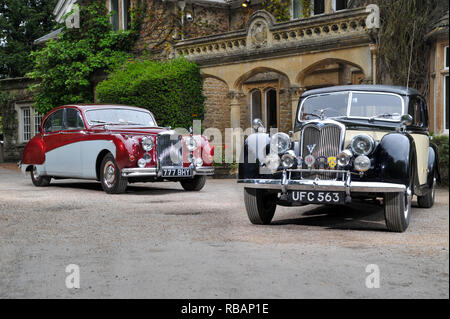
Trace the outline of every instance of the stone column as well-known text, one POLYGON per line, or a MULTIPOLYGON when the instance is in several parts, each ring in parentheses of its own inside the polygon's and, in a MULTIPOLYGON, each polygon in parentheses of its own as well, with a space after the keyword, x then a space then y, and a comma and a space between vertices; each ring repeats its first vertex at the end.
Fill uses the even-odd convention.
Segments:
POLYGON ((372 82, 373 84, 377 84, 377 58, 378 46, 375 44, 370 44, 370 49, 372 56, 372 82))
POLYGON ((228 98, 230 99, 230 110, 231 108, 230 120, 231 128, 238 128, 241 126, 240 123, 241 112, 240 107, 241 106, 240 99, 245 95, 241 92, 234 91, 230 91, 228 94, 228 98))
POLYGON ((291 105, 292 109, 292 129, 294 129, 296 116, 297 115, 297 111, 299 99, 302 93, 306 91, 306 89, 302 87, 297 86, 293 86, 289 89, 291 105))

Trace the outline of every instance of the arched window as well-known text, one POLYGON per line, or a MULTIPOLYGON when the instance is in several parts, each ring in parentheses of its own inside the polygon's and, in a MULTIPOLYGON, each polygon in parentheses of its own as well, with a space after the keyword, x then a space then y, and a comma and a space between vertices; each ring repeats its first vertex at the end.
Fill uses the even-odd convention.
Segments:
POLYGON ((250 94, 250 98, 251 118, 251 123, 256 118, 263 120, 262 117, 262 98, 261 91, 259 90, 253 90, 250 94))
POLYGON ((272 88, 270 88, 265 92, 266 110, 266 121, 265 121, 267 128, 277 128, 278 126, 278 111, 277 90, 272 88))

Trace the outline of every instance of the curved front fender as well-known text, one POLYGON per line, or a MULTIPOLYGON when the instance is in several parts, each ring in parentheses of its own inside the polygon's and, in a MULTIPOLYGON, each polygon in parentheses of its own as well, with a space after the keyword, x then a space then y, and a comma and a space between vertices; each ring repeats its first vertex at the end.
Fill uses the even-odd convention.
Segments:
POLYGON ((408 135, 400 133, 392 133, 384 136, 379 145, 374 155, 379 179, 384 182, 400 183, 408 185, 411 180, 414 186, 415 177, 414 160, 415 147, 413 138, 408 135))
POLYGON ((239 163, 239 179, 255 178, 259 177, 259 173, 260 163, 263 163, 266 155, 268 151, 268 147, 270 144, 270 138, 269 134, 263 133, 257 133, 251 135, 245 140, 244 147, 241 153, 241 157, 239 163))

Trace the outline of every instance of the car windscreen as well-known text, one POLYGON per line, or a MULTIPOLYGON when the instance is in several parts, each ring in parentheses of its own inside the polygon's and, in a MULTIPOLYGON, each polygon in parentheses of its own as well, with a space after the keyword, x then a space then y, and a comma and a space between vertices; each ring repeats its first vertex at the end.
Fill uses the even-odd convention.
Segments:
POLYGON ((349 113, 349 117, 364 118, 376 118, 382 120, 392 120, 399 121, 403 112, 403 105, 402 98, 399 96, 394 94, 372 93, 368 93, 352 92, 352 99, 349 113))
POLYGON ((404 112, 402 98, 398 95, 389 93, 367 92, 351 92, 345 91, 314 95, 305 98, 301 104, 300 121, 309 120, 320 118, 335 118, 342 117, 375 119, 393 121, 399 121, 404 112), (348 102, 351 97, 351 103, 348 102))
POLYGON ((302 104, 302 108, 300 116, 300 120, 310 120, 319 118, 322 116, 325 118, 342 117, 347 115, 349 92, 339 92, 335 93, 331 93, 316 95, 311 96, 306 98, 302 104))
POLYGON ((136 125, 150 127, 158 126, 157 125, 153 117, 150 113, 143 111, 128 109, 120 109, 112 108, 110 109, 100 109, 90 110, 86 112, 86 117, 90 125, 104 124, 127 125, 136 125))

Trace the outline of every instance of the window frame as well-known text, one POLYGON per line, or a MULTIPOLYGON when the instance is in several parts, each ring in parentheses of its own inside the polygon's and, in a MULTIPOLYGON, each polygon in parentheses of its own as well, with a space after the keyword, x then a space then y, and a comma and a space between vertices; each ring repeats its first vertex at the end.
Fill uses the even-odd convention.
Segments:
POLYGON ((115 27, 114 20, 114 16, 116 15, 111 15, 110 20, 111 23, 114 31, 119 31, 121 28, 120 8, 120 4, 121 0, 109 0, 109 14, 110 12, 110 15, 112 11, 116 11, 117 19, 117 30, 115 27), (117 10, 113 10, 112 7, 113 7, 112 5, 113 1, 117 1, 117 10))
POLYGON ((450 128, 446 127, 447 121, 447 116, 450 114, 447 114, 447 102, 446 95, 449 93, 447 92, 448 88, 446 87, 447 79, 449 78, 449 74, 447 74, 443 76, 444 81, 443 82, 443 93, 444 91, 443 98, 443 114, 444 112, 443 121, 443 130, 445 134, 449 134, 449 129, 450 128))
POLYGON ((43 115, 39 114, 35 108, 34 108, 32 103, 26 102, 15 102, 15 109, 17 116, 18 127, 17 128, 17 143, 21 144, 22 143, 27 143, 38 134, 42 131, 40 131, 41 125, 36 128, 37 117, 41 117, 41 122, 42 124, 43 115), (24 133, 25 129, 24 124, 25 126, 23 110, 28 109, 30 110, 29 118, 30 116, 29 123, 30 127, 29 129, 30 135, 30 139, 25 139, 24 133))
POLYGON ((449 66, 447 65, 446 65, 448 57, 449 51, 448 53, 449 47, 449 45, 445 45, 447 46, 444 46, 444 55, 443 66, 444 66, 443 70, 445 71, 449 70, 449 66))
MULTIPOLYGON (((257 92, 260 94, 260 110, 261 116, 260 118, 263 122, 263 119, 262 117, 264 116, 265 112, 263 113, 264 108, 263 101, 263 93, 260 89, 256 88, 257 89, 254 89, 249 92, 250 100, 250 124, 252 127, 253 119, 254 121, 253 110, 253 94, 257 92)), ((266 122, 267 121, 264 121, 264 126, 266 122)))

